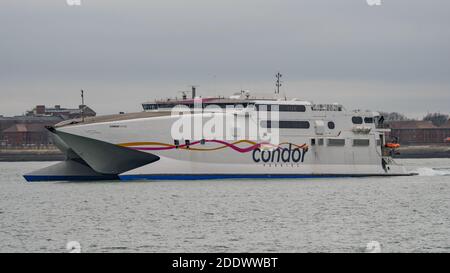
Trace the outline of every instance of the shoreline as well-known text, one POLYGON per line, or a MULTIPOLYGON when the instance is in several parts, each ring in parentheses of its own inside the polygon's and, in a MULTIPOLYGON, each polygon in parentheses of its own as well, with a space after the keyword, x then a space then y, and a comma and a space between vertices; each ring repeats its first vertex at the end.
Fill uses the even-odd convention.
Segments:
MULTIPOLYGON (((0 162, 15 162, 38 161, 62 161, 65 159, 65 155, 58 150, 0 150, 0 162)), ((436 158, 450 158, 450 145, 429 145, 425 146, 403 146, 398 149, 399 154, 394 155, 393 158, 405 159, 436 158)))
POLYGON ((65 155, 58 150, 19 150, 8 149, 6 150, 0 150, 0 162, 17 162, 38 161, 61 161, 65 160, 65 155))
POLYGON ((394 158, 404 159, 425 158, 450 158, 450 145, 423 145, 419 146, 402 146, 396 150, 400 153, 392 157, 394 158))

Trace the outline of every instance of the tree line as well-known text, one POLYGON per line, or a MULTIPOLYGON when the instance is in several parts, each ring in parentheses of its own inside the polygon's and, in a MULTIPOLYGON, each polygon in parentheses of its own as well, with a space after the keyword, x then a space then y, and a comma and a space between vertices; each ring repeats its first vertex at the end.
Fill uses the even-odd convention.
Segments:
MULTIPOLYGON (((420 120, 426 121, 430 121, 436 126, 441 126, 447 122, 449 120, 450 116, 446 114, 438 113, 429 113, 420 120)), ((380 113, 384 118, 384 120, 388 122, 391 121, 399 121, 418 120, 416 119, 411 119, 406 116, 403 114, 396 112, 380 112, 380 113)))

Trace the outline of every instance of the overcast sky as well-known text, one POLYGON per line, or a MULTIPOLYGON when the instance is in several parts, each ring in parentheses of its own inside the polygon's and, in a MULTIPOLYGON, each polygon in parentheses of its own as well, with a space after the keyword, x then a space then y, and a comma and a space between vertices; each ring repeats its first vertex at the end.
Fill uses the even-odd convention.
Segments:
POLYGON ((274 91, 274 75, 278 71, 284 74, 282 90, 289 96, 320 102, 339 102, 350 108, 403 112, 413 117, 420 117, 428 112, 450 112, 450 0, 382 0, 382 6, 369 6, 365 0, 157 0, 145 1, 81 0, 81 6, 68 6, 65 0, 0 0, 0 115, 18 115, 37 104, 75 106, 79 104, 79 89, 86 90, 87 104, 101 114, 140 111, 140 103, 152 99, 179 95, 178 91, 187 90, 191 84, 196 84, 201 95, 229 95, 242 89, 265 93, 274 91))

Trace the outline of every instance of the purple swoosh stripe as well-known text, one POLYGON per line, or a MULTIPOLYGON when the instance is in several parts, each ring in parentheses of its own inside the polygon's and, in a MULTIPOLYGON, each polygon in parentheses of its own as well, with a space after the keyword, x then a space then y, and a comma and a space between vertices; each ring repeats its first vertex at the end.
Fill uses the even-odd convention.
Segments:
MULTIPOLYGON (((246 148, 241 148, 233 144, 228 143, 224 141, 216 140, 205 140, 205 142, 212 142, 222 144, 233 149, 233 150, 237 151, 241 153, 246 153, 252 151, 257 148, 258 148, 263 144, 256 144, 246 148)), ((175 146, 172 146, 168 147, 134 147, 131 149, 148 151, 163 150, 169 150, 177 148, 175 146)), ((202 142, 200 141, 195 141, 190 144, 190 146, 193 146, 198 144, 202 142)), ((184 148, 188 146, 189 145, 184 144, 183 145, 179 145, 179 148, 184 148)))

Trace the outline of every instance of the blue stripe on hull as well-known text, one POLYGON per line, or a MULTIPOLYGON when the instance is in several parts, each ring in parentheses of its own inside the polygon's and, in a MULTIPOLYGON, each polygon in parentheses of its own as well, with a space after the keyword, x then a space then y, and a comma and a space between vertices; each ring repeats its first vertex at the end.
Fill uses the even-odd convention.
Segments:
POLYGON ((233 179, 297 179, 320 178, 358 177, 389 176, 409 176, 416 175, 411 173, 409 174, 173 174, 167 175, 163 174, 147 175, 121 175, 117 176, 113 175, 109 176, 70 176, 58 175, 54 176, 36 175, 24 175, 23 177, 29 182, 41 182, 64 181, 103 181, 107 180, 111 181, 116 180, 128 181, 147 180, 210 180, 233 179))
POLYGON ((231 179, 288 179, 313 178, 327 178, 346 177, 350 177, 353 175, 319 175, 297 174, 194 174, 184 174, 176 175, 170 174, 172 175, 119 175, 119 178, 124 181, 143 180, 208 180, 231 179))
POLYGON ((44 182, 65 181, 94 181, 115 180, 119 180, 119 177, 114 175, 108 176, 73 176, 57 175, 53 176, 39 175, 24 175, 25 180, 29 182, 44 182))

